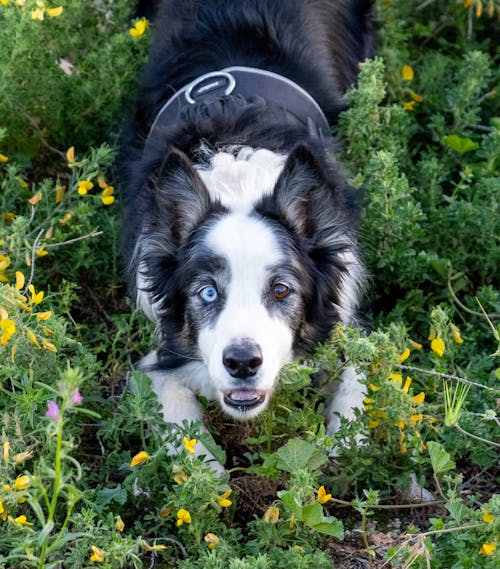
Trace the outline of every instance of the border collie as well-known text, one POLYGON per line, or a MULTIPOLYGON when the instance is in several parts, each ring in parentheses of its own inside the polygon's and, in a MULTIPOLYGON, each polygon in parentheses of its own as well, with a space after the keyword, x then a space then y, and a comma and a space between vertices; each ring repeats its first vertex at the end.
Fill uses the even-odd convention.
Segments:
MULTIPOLYGON (((356 323, 363 283, 363 268, 356 239, 359 193, 347 186, 336 158, 337 145, 329 127, 345 107, 344 93, 356 80, 360 61, 373 54, 374 37, 371 0, 160 0, 152 24, 152 45, 140 86, 134 117, 123 138, 122 159, 124 214, 124 242, 129 290, 139 307, 156 323, 158 348, 143 359, 139 367, 150 375, 167 422, 181 423, 202 418, 196 394, 218 401, 225 412, 238 419, 253 418, 266 408, 275 389, 281 368, 295 357, 310 353, 317 343, 327 340, 336 323, 356 323)), ((333 434, 340 422, 339 414, 352 419, 354 408, 362 406, 363 388, 353 370, 348 367, 327 411, 328 433, 333 434)))

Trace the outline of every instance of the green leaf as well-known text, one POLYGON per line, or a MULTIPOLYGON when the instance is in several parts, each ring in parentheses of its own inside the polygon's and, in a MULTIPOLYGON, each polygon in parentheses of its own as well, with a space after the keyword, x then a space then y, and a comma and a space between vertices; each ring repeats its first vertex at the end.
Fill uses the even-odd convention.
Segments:
POLYGON ((291 511, 295 516, 297 520, 302 521, 302 513, 303 511, 301 503, 297 499, 297 498, 293 492, 289 491, 290 492, 279 492, 278 495, 281 500, 291 511))
POLYGON ((470 138, 461 137, 454 134, 443 137, 442 141, 446 145, 454 150, 460 154, 463 154, 470 151, 475 150, 480 146, 470 138))
POLYGON ((327 457, 318 449, 312 444, 300 439, 290 439, 284 447, 280 448, 277 453, 279 458, 278 466, 281 470, 293 473, 297 470, 307 468, 311 470, 316 470, 328 461, 327 457))
POLYGON ((313 528, 314 530, 324 534, 332 536, 340 540, 344 539, 344 530, 342 522, 333 517, 325 517, 323 522, 316 524, 313 528))
POLYGON ((435 474, 439 474, 447 472, 454 469, 456 465, 454 461, 452 460, 450 455, 444 448, 441 444, 433 441, 427 442, 427 446, 431 460, 432 466, 435 474))
POLYGON ((314 502, 316 503, 306 505, 302 509, 302 520, 307 526, 314 527, 324 522, 323 508, 318 502, 314 502))
POLYGON ((127 491, 120 483, 114 488, 105 488, 99 491, 97 495, 97 502, 101 505, 106 505, 114 501, 120 504, 120 505, 124 505, 127 499, 127 491))
POLYGON ((212 436, 209 432, 204 432, 199 435, 199 440, 204 446, 221 465, 224 465, 226 461, 226 452, 217 444, 212 436))
POLYGON ((141 399, 147 399, 147 397, 151 395, 151 379, 144 373, 140 371, 134 371, 131 376, 129 383, 129 388, 132 394, 141 399))

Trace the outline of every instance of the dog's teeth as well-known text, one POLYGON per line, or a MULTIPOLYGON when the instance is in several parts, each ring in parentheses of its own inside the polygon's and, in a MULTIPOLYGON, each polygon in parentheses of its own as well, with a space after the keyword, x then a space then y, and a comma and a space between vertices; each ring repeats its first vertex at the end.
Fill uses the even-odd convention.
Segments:
POLYGON ((256 391, 248 390, 235 390, 231 392, 230 392, 229 396, 232 400, 239 401, 249 401, 254 399, 258 397, 259 395, 256 391))

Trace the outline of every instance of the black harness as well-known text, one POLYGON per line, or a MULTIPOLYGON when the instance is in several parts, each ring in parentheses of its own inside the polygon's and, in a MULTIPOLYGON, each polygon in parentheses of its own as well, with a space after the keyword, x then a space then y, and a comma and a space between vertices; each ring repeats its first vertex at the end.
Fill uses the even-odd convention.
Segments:
POLYGON ((306 126, 311 137, 320 139, 331 136, 330 128, 327 120, 319 105, 309 93, 297 84, 289 79, 273 72, 255 68, 239 66, 234 66, 202 75, 180 89, 164 104, 153 122, 144 146, 144 154, 154 144, 160 130, 178 120, 182 111, 201 102, 206 103, 231 95, 240 95, 247 97, 258 94, 267 100, 280 106, 306 126))

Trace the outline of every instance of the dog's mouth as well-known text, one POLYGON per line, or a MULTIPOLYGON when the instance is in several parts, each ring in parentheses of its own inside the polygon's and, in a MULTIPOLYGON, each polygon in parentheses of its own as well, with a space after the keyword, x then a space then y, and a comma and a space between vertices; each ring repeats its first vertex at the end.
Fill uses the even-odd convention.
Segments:
POLYGON ((233 389, 235 390, 228 391, 224 393, 224 403, 228 406, 240 412, 245 412, 255 408, 262 404, 267 396, 265 391, 246 389, 233 389))

